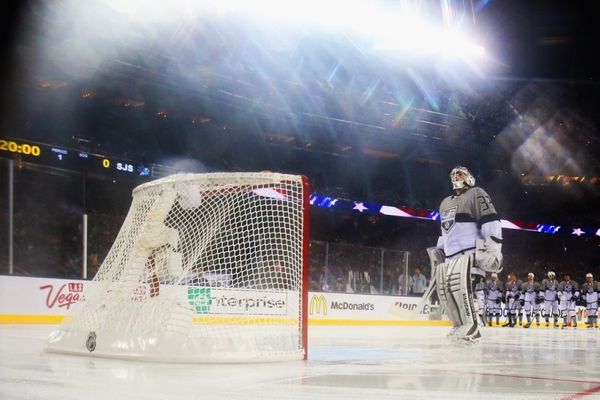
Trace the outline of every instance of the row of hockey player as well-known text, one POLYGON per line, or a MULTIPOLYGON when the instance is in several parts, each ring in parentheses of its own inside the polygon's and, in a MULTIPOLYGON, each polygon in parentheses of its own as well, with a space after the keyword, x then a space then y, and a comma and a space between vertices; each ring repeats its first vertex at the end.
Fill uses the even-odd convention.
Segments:
POLYGON ((576 305, 585 306, 588 318, 586 324, 588 328, 598 327, 598 300, 600 296, 600 283, 594 280, 591 273, 587 273, 585 282, 580 288, 578 283, 572 280, 569 274, 564 274, 564 280, 559 283, 554 272, 550 271, 547 278, 541 282, 536 281, 533 273, 529 273, 527 281, 521 282, 514 273, 510 273, 505 284, 499 280, 497 274, 493 273, 490 280, 486 281, 481 277, 475 288, 480 318, 484 325, 488 324, 491 326, 494 319, 499 326, 503 302, 505 306, 504 311, 508 320, 503 326, 514 327, 518 321, 521 326, 524 311, 527 321, 524 327, 529 328, 535 318, 537 326, 540 326, 540 315, 544 315, 546 327, 550 326, 550 317, 552 316, 555 329, 559 327, 559 316, 563 319, 563 329, 567 327, 569 318, 577 328, 576 305))

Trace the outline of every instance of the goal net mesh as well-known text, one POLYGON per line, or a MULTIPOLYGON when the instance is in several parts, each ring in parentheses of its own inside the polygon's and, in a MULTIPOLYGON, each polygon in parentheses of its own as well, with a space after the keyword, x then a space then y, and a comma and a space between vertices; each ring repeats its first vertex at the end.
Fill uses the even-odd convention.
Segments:
POLYGON ((174 361, 253 361, 300 359, 305 356, 305 317, 303 307, 307 288, 303 282, 307 231, 308 185, 304 177, 272 173, 215 173, 175 175, 144 184, 134 189, 132 205, 117 237, 107 256, 80 304, 51 335, 48 346, 49 350, 106 356, 174 361))

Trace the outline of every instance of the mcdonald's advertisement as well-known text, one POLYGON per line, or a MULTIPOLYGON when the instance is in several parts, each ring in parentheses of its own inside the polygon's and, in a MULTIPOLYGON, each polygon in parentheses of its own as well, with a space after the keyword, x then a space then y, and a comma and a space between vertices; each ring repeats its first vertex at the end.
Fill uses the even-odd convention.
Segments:
POLYGON ((309 322, 339 321, 381 320, 379 321, 416 320, 425 320, 429 319, 427 307, 424 313, 419 315, 416 310, 420 298, 413 297, 386 296, 338 293, 310 292, 308 298, 308 302, 309 322))

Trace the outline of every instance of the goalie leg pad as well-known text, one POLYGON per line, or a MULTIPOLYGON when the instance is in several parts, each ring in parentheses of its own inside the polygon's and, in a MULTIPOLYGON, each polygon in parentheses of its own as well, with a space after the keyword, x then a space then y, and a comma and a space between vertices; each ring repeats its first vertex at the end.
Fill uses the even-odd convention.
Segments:
POLYGON ((473 265, 473 254, 467 254, 452 260, 448 264, 446 279, 446 294, 450 309, 455 309, 455 314, 456 322, 459 326, 457 334, 464 337, 475 336, 479 336, 477 321, 473 299, 473 295, 471 281, 471 269, 473 265))
POLYGON ((454 330, 460 326, 458 323, 459 318, 457 317, 458 312, 454 306, 454 305, 449 303, 448 298, 447 271, 448 265, 449 264, 444 263, 437 265, 436 274, 436 289, 440 304, 443 310, 445 310, 449 318, 452 323, 454 330))

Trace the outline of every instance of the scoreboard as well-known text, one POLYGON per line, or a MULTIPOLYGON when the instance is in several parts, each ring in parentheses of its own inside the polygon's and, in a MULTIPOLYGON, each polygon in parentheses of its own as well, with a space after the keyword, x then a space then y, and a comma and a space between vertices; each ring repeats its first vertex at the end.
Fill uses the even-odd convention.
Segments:
POLYGON ((175 169, 156 164, 145 164, 125 159, 65 147, 57 146, 20 139, 0 137, 0 156, 19 158, 23 161, 56 167, 61 169, 102 173, 110 173, 141 176, 150 176, 157 177, 177 173, 175 169))

